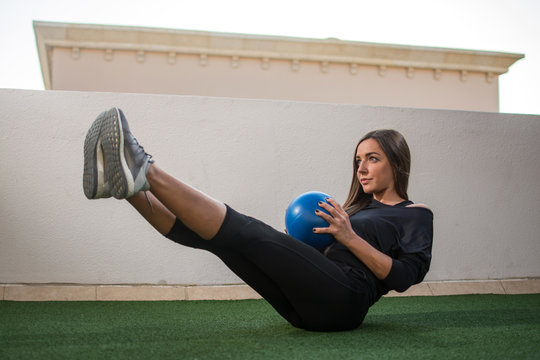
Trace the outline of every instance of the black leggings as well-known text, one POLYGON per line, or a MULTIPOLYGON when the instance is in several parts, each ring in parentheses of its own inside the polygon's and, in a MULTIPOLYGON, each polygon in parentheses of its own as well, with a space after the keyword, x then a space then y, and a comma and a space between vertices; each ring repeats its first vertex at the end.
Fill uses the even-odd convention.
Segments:
POLYGON ((352 275, 347 266, 329 259, 315 249, 288 236, 253 218, 241 214, 227 206, 226 218, 216 236, 210 240, 205 240, 189 229, 178 219, 166 237, 178 243, 193 248, 204 249, 216 255, 238 276, 249 285, 274 307, 277 312, 295 327, 315 331, 339 331, 357 328, 363 320, 370 305, 369 294, 363 283, 352 275))

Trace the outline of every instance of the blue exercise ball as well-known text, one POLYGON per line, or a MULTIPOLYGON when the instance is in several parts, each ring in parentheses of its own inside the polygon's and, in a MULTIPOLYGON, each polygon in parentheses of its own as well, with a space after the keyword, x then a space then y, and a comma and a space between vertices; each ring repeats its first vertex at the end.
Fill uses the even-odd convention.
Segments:
POLYGON ((334 240, 333 236, 329 234, 315 234, 312 229, 315 227, 328 227, 329 223, 314 213, 316 209, 329 213, 318 205, 319 201, 326 202, 326 199, 332 197, 327 194, 316 191, 311 191, 302 194, 293 200, 289 205, 286 211, 285 220, 286 229, 288 234, 296 239, 301 241, 323 252, 334 240))

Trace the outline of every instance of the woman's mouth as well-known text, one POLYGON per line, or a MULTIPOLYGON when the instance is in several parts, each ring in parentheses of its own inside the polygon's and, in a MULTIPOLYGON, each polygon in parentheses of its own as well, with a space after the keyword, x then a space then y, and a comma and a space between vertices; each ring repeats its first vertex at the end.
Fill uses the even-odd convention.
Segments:
POLYGON ((360 181, 362 185, 365 185, 369 183, 372 179, 368 179, 364 178, 365 179, 361 179, 360 181))

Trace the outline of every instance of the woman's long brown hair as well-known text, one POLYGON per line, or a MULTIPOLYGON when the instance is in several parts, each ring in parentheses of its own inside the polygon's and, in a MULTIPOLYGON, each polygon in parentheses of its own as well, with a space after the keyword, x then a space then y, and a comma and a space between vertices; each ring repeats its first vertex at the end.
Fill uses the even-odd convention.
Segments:
POLYGON ((349 215, 351 215, 366 207, 371 201, 374 195, 364 193, 363 189, 357 177, 358 168, 358 164, 356 160, 356 152, 359 145, 365 140, 372 139, 376 140, 387 157, 393 170, 394 184, 397 194, 403 199, 408 200, 408 196, 407 192, 411 160, 409 147, 402 134, 395 130, 390 130, 385 129, 372 131, 365 135, 357 144, 353 158, 353 172, 352 181, 349 194, 344 204, 344 208, 349 215))

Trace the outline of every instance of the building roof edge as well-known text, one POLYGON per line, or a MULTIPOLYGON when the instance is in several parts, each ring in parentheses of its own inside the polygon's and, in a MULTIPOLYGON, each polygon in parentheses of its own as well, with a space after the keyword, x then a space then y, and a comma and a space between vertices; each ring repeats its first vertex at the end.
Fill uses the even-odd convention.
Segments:
POLYGON ((498 75, 507 72, 512 64, 523 58, 524 54, 430 47, 372 43, 333 39, 317 39, 262 35, 240 34, 125 26, 34 21, 33 24, 44 81, 46 90, 52 88, 51 79, 51 50, 55 47, 84 49, 85 48, 112 50, 151 51, 223 56, 231 56, 304 61, 348 63, 361 65, 392 66, 410 68, 430 68, 438 70, 479 71, 498 75))

